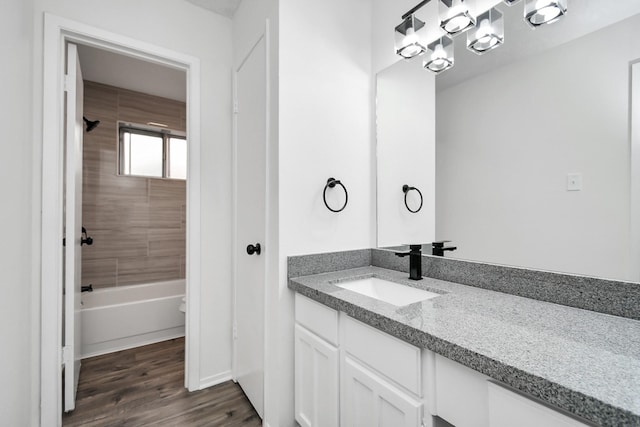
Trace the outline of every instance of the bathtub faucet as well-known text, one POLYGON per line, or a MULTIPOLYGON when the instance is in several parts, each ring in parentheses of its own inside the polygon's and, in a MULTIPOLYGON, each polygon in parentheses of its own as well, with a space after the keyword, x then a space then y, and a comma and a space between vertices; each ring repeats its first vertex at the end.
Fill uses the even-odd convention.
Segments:
POLYGON ((81 286, 81 292, 93 292, 93 289, 92 284, 87 285, 89 286, 81 286))

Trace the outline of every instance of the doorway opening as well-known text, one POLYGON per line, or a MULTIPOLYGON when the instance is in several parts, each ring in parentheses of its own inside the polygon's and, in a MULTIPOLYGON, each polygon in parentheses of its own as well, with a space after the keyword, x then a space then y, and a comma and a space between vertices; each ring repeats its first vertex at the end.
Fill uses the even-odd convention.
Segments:
MULTIPOLYGON (((72 248, 80 251, 80 306, 69 315, 78 317, 72 325, 65 325, 63 332, 63 348, 73 346, 80 363, 89 358, 184 336, 185 313, 186 217, 186 199, 188 139, 186 132, 186 77, 184 72, 91 47, 77 44, 77 49, 83 96, 76 109, 82 109, 83 125, 81 175, 65 173, 67 180, 79 180, 79 216, 75 219, 81 223, 85 244, 72 248), (72 328, 76 337, 70 345, 66 334, 72 328)), ((75 376, 74 390, 65 382, 64 411, 75 409, 75 389, 80 377, 92 374, 83 365, 75 376)), ((72 305, 77 296, 70 293, 63 298, 72 305)))
MULTIPOLYGON (((139 322, 128 321, 128 336, 113 340, 113 331, 100 331, 102 342, 84 352, 88 356, 186 334, 184 386, 191 391, 200 389, 199 360, 200 227, 200 171, 198 162, 200 145, 199 59, 51 15, 45 15, 43 127, 42 310, 41 325, 41 425, 60 425, 62 417, 62 370, 69 371, 69 367, 82 357, 82 346, 79 340, 72 341, 75 348, 63 348, 63 340, 79 334, 63 330, 63 300, 77 294, 76 301, 93 299, 111 284, 121 285, 120 294, 138 294, 151 288, 150 283, 140 284, 141 277, 160 283, 153 291, 170 293, 160 297, 171 311, 174 319, 184 317, 182 326, 171 320, 152 331, 143 330, 139 322), (128 111, 132 120, 118 120, 118 114, 105 107, 104 98, 97 97, 90 116, 82 120, 81 105, 75 111, 76 121, 83 125, 86 144, 97 144, 83 156, 65 134, 70 122, 64 123, 65 112, 72 97, 64 95, 71 86, 66 55, 68 46, 79 46, 80 57, 95 54, 112 55, 123 61, 153 67, 153 72, 140 72, 144 82, 156 80, 167 83, 162 70, 182 77, 183 112, 172 125, 160 121, 169 121, 176 116, 165 111, 154 119, 144 121, 155 102, 160 97, 146 93, 136 102, 132 93, 145 92, 94 82, 86 86, 87 92, 116 94, 115 100, 124 100, 122 109, 128 111), (162 138, 160 160, 163 173, 168 173, 170 177, 144 178, 138 182, 132 177, 120 176, 121 167, 116 167, 122 145, 120 127, 158 133, 162 138), (102 226, 82 228, 81 214, 75 218, 77 234, 64 226, 69 216, 68 190, 76 180, 65 166, 70 150, 88 163, 77 179, 87 178, 85 188, 80 194, 105 193, 111 197, 85 204, 87 209, 92 209, 93 221, 105 221, 118 228, 131 219, 119 232, 110 232, 102 226), (77 247, 77 252, 102 247, 111 258, 90 256, 86 260, 97 289, 80 298, 80 284, 89 287, 90 281, 78 280, 77 293, 73 288, 63 297, 66 273, 72 266, 77 272, 79 265, 64 254, 69 247, 77 247), (156 235, 155 244, 146 239, 146 254, 126 234, 139 232, 145 208, 155 232, 145 231, 146 235, 156 235), (158 273, 185 277, 183 284, 169 284, 158 273), (185 180, 175 179, 181 155, 184 159, 185 180), (106 249, 109 239, 116 242, 129 239, 129 244, 106 249), (179 312, 181 294, 186 294, 185 315, 179 312), (131 255, 140 255, 136 261, 118 257, 127 252, 131 255), (170 196, 181 191, 183 202, 172 201, 170 196), (154 201, 148 193, 154 189, 160 199, 154 201), (61 246, 65 234, 73 236, 61 246), (179 246, 186 247, 182 256, 178 251, 179 246), (116 196, 128 196, 123 203, 116 196), (141 190, 146 200, 137 198, 141 190), (96 246, 88 246, 91 236, 96 246), (97 184, 111 183, 102 189, 97 184)), ((123 321, 119 313, 101 313, 92 323, 105 323, 104 315, 111 316, 113 325, 123 321)), ((65 324, 70 325, 69 316, 82 316, 81 310, 66 310, 65 324)), ((133 153, 140 139, 128 138, 128 152, 133 153)), ((74 74, 74 87, 86 87, 79 84, 74 74)), ((157 148, 158 142, 151 137, 152 145, 157 148)))
POLYGON ((184 335, 184 314, 178 311, 185 293, 186 237, 186 201, 188 136, 186 132, 186 82, 184 72, 79 44, 78 52, 84 83, 84 115, 90 123, 100 123, 89 131, 85 127, 83 143, 82 182, 82 225, 92 239, 91 244, 82 246, 82 337, 81 357, 86 358, 184 335))

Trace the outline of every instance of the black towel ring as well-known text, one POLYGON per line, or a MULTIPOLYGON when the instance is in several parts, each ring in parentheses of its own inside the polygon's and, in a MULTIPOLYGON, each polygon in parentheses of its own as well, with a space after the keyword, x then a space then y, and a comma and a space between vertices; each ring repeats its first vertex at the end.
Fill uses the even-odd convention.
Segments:
POLYGON ((348 201, 348 193, 346 187, 342 184, 340 180, 337 180, 333 178, 329 178, 324 188, 323 194, 323 198, 325 206, 332 212, 338 213, 344 210, 347 205, 348 201), (339 185, 343 188, 345 195, 345 200, 344 204, 340 209, 336 210, 331 208, 328 204, 326 198, 326 193, 328 188, 333 188, 337 185, 339 185))
POLYGON ((423 205, 423 197, 421 192, 418 188, 410 186, 405 184, 404 186, 403 184, 402 190, 404 193, 404 203, 406 207, 409 212, 414 213, 416 213, 420 211, 423 205), (407 197, 408 193, 412 190, 413 190, 417 191, 420 197, 420 203, 419 207, 415 210, 412 210, 408 205, 407 201, 407 197))

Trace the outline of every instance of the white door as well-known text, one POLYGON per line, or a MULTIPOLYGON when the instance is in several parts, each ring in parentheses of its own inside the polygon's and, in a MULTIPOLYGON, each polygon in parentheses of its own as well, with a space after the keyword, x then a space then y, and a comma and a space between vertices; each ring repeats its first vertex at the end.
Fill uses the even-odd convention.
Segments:
POLYGON ((67 74, 65 80, 66 102, 65 158, 64 215, 65 245, 64 252, 64 324, 63 347, 64 381, 64 410, 67 412, 75 409, 75 400, 80 369, 81 331, 80 315, 81 275, 82 201, 82 152, 83 130, 83 84, 76 44, 67 44, 67 74))
POLYGON ((270 250, 265 245, 266 209, 266 144, 267 140, 266 121, 266 58, 265 41, 263 37, 248 55, 236 72, 236 197, 235 312, 236 337, 235 350, 235 377, 259 415, 263 418, 264 386, 264 313, 265 263, 264 252, 270 250))

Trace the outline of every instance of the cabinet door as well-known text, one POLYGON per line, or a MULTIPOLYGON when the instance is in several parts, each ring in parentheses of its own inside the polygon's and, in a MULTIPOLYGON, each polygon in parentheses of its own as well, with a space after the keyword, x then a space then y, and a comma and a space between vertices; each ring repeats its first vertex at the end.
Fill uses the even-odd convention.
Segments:
POLYGON ((419 427, 422 410, 422 404, 390 384, 352 359, 347 355, 344 360, 342 376, 344 394, 341 407, 341 418, 343 427, 419 427))
POLYGON ((339 369, 338 349, 296 323, 295 328, 295 419, 303 427, 327 427, 338 426, 339 383, 338 379, 339 369))

